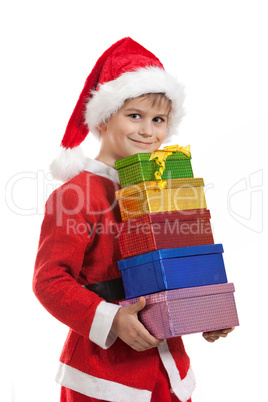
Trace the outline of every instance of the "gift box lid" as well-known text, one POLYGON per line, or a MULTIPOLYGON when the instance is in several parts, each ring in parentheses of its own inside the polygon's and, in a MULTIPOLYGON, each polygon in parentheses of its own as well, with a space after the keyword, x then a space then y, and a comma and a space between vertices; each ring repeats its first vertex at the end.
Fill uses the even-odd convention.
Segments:
POLYGON ((127 269, 136 266, 156 261, 163 259, 185 257, 196 256, 201 255, 212 254, 216 254, 223 253, 223 248, 222 244, 209 244, 211 245, 194 246, 169 249, 162 249, 150 252, 132 257, 118 261, 118 265, 120 270, 127 269))
MULTIPOLYGON (((233 283, 224 283, 221 284, 202 286, 187 288, 168 290, 147 295, 143 296, 146 300, 146 305, 174 300, 182 299, 186 299, 219 294, 227 293, 231 293, 235 292, 235 288, 233 283)), ((119 304, 123 306, 126 305, 133 304, 139 301, 140 297, 136 297, 125 301, 121 301, 119 304)))
POLYGON ((177 211, 173 211, 157 213, 151 213, 143 216, 119 223, 118 227, 119 226, 127 226, 131 228, 135 229, 136 225, 138 226, 147 223, 151 224, 156 223, 166 222, 167 220, 172 222, 177 220, 182 221, 186 221, 200 219, 210 219, 211 217, 209 209, 202 209, 183 210, 177 211))
MULTIPOLYGON (((150 158, 152 154, 150 153, 139 153, 134 155, 133 155, 117 161, 115 163, 115 167, 117 170, 124 167, 131 165, 138 162, 142 162, 144 161, 149 162, 150 158)), ((191 159, 191 155, 189 156, 186 155, 182 152, 175 152, 173 153, 167 157, 167 160, 180 160, 184 159, 189 160, 191 159)))
POLYGON ((164 223, 168 221, 173 222, 178 220, 181 221, 189 221, 198 219, 209 220, 211 217, 210 210, 202 208, 204 209, 181 210, 179 211, 172 211, 156 213, 151 213, 135 218, 131 219, 118 223, 114 224, 114 230, 120 234, 124 229, 129 231, 130 229, 136 230, 136 228, 141 226, 145 224, 164 223))
POLYGON ((160 191, 164 191, 168 189, 174 189, 182 187, 204 187, 204 182, 203 178, 181 178, 179 179, 172 179, 166 180, 166 185, 165 190, 160 189, 157 181, 145 181, 122 189, 115 192, 116 196, 118 200, 132 195, 139 194, 143 191, 153 190, 160 191))

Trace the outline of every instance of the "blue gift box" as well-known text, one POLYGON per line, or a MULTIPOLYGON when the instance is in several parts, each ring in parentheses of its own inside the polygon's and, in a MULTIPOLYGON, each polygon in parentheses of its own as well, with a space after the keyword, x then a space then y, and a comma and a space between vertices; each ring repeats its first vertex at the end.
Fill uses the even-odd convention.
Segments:
POLYGON ((227 283, 227 279, 222 255, 223 251, 222 244, 208 245, 158 250, 118 261, 118 265, 121 272, 126 295, 126 299, 162 291, 167 290, 227 283))

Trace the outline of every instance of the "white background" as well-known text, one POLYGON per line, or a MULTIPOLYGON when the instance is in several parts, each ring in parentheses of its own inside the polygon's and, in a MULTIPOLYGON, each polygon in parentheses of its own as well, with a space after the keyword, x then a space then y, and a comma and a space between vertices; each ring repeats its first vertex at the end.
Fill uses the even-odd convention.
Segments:
MULTIPOLYGON (((67 329, 46 312, 32 294, 31 283, 34 263, 45 200, 56 184, 48 174, 48 165, 57 151, 67 123, 87 76, 97 59, 111 44, 125 36, 131 36, 158 56, 167 70, 185 84, 187 96, 186 104, 187 114, 180 128, 180 136, 172 141, 181 145, 191 144, 194 175, 205 179, 207 203, 211 212, 215 243, 224 243, 224 257, 229 282, 235 282, 237 306, 241 325, 227 338, 212 344, 207 343, 200 334, 184 336, 184 340, 197 378, 197 387, 193 396, 193 402, 264 401, 267 396, 267 285, 267 224, 263 207, 266 202, 267 143, 268 71, 267 42, 268 32, 266 2, 258 0, 192 1, 159 0, 113 1, 54 0, 38 1, 4 1, 0 11, 1 47, 1 209, 2 213, 1 224, 2 239, 0 295, 1 299, 1 353, 0 400, 4 402, 56 402, 59 398, 59 387, 54 382, 58 359, 67 329)), ((88 137, 83 146, 90 157, 96 155, 97 143, 88 137)))

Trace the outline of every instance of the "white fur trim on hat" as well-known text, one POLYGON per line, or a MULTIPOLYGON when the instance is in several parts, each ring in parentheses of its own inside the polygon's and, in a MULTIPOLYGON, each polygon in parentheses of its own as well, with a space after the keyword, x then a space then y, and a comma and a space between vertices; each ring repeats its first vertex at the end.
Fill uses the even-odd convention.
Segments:
POLYGON ((59 154, 57 158, 53 160, 50 166, 50 171, 52 174, 54 179, 66 182, 83 171, 86 165, 87 159, 84 154, 80 147, 76 147, 71 149, 67 149, 62 147, 59 154))
POLYGON ((184 88, 178 81, 163 69, 159 67, 148 67, 125 73, 113 80, 100 85, 99 89, 92 92, 92 96, 86 106, 85 121, 90 131, 99 137, 97 126, 103 123, 119 110, 127 99, 134 98, 151 93, 164 93, 168 99, 172 100, 172 109, 169 116, 168 127, 168 131, 167 135, 172 135, 176 133, 176 129, 184 114, 183 103, 185 97, 184 88))

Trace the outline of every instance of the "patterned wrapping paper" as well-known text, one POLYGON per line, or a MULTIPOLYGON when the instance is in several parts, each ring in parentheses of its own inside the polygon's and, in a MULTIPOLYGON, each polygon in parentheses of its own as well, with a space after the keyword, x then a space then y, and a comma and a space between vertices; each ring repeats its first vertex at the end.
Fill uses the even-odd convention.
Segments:
MULTIPOLYGON (((125 187, 145 181, 151 181, 156 180, 155 173, 157 170, 157 166, 154 160, 150 160, 151 154, 149 153, 145 153, 143 154, 136 154, 115 162, 115 166, 118 171, 121 187, 125 187)), ((193 177, 193 173, 191 163, 191 156, 188 156, 181 152, 174 152, 173 154, 168 156, 165 166, 165 170, 162 177, 164 180, 171 179, 189 177, 193 177)))
POLYGON ((223 249, 221 244, 159 250, 118 261, 118 265, 121 272, 124 286, 126 299, 162 291, 168 289, 178 289, 226 283, 227 279, 222 255, 223 249))
POLYGON ((126 258, 145 253, 155 250, 160 249, 195 246, 198 245, 213 244, 214 242, 210 221, 210 210, 200 209, 198 210, 178 211, 174 211, 167 213, 156 213, 148 214, 138 218, 125 221, 118 225, 118 239, 122 258, 126 258))
POLYGON ((137 154, 123 160, 116 162, 122 189, 116 193, 123 222, 119 227, 118 234, 121 253, 124 259, 119 262, 127 298, 134 297, 119 304, 123 305, 134 303, 140 298, 133 296, 145 295, 147 303, 145 307, 138 315, 147 328, 156 338, 163 339, 192 333, 210 331, 227 328, 239 325, 234 298, 234 285, 228 283, 221 253, 210 253, 200 256, 196 250, 201 247, 218 247, 222 245, 215 245, 208 216, 206 221, 206 234, 201 233, 200 226, 197 232, 192 233, 193 225, 205 220, 199 217, 205 210, 207 214, 203 179, 194 179, 191 164, 190 146, 182 147, 175 145, 151 154, 137 154), (192 214, 195 209, 196 219, 181 221, 174 232, 173 214, 192 214), (175 259, 173 254, 179 247, 183 255, 175 259), (188 232, 188 236, 181 233, 182 223, 188 232), (188 249, 195 249, 194 255, 188 256, 188 249), (133 267, 128 263, 131 259, 136 259, 133 267), (168 226, 170 233, 166 233, 166 226, 168 226), (161 215, 167 216, 163 222, 161 215))
POLYGON ((166 180, 166 189, 160 189, 157 182, 154 181, 144 182, 116 191, 116 197, 119 204, 121 215, 123 221, 145 215, 150 213, 154 213, 183 210, 202 209, 207 209, 204 191, 204 182, 202 178, 187 178, 183 179, 176 179, 166 180))
MULTIPOLYGON (((151 334, 158 339, 167 339, 173 337, 200 332, 213 331, 233 327, 239 325, 234 296, 234 286, 231 282, 225 284, 213 285, 182 289, 170 290, 145 296, 146 302, 145 308, 138 314, 141 321, 151 334)), ((138 302, 139 298, 119 302, 121 306, 128 305, 138 302)))

